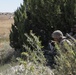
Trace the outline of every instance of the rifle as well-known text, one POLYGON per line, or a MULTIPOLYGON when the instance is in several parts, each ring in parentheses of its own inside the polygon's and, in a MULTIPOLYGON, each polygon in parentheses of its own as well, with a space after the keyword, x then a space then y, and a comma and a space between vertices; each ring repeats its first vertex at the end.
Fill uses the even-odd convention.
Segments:
POLYGON ((74 43, 76 46, 76 39, 71 36, 70 34, 66 33, 66 37, 70 38, 74 43))

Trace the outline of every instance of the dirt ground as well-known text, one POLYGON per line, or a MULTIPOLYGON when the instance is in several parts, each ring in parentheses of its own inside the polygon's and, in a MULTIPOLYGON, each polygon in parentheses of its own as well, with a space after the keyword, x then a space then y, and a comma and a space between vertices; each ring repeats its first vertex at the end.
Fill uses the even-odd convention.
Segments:
POLYGON ((10 33, 11 26, 14 22, 13 18, 13 14, 5 13, 0 13, 0 38, 6 37, 7 39, 9 37, 9 33, 10 33))

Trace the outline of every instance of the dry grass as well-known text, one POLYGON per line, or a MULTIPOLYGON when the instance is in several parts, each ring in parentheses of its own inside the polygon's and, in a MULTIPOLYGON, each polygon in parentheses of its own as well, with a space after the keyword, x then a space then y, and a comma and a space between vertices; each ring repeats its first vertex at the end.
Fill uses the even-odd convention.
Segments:
POLYGON ((14 22, 13 18, 13 14, 7 13, 0 13, 0 48, 4 47, 5 46, 1 44, 6 41, 8 42, 9 41, 9 37, 11 26, 14 22))
POLYGON ((11 26, 14 22, 13 17, 13 15, 8 13, 7 15, 6 13, 2 14, 0 12, 0 61, 1 63, 1 59, 6 59, 4 58, 8 57, 9 54, 12 48, 10 47, 9 42, 9 37, 11 26))
POLYGON ((0 14, 0 38, 3 37, 1 38, 5 37, 8 38, 10 32, 11 26, 14 22, 13 17, 13 15, 7 14, 0 14))
POLYGON ((9 37, 11 26, 14 22, 13 18, 13 14, 8 14, 10 13, 6 14, 8 13, 0 13, 0 51, 3 50, 4 47, 7 43, 8 47, 9 45, 8 41, 9 43, 9 37))

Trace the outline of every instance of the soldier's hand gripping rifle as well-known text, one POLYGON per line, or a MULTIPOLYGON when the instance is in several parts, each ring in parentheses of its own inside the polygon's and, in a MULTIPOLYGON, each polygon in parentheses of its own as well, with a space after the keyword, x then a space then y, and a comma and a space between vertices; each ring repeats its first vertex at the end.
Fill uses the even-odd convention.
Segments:
POLYGON ((74 43, 76 46, 76 39, 71 36, 70 34, 66 33, 66 37, 70 38, 74 43))

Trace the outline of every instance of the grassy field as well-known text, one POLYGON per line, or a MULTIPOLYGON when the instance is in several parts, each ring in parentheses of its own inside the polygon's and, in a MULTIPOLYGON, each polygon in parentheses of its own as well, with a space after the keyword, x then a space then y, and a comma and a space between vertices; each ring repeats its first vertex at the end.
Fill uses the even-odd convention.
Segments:
POLYGON ((14 20, 13 19, 13 15, 8 13, 9 14, 0 14, 0 38, 8 38, 10 31, 12 23, 13 25, 14 20))
MULTIPOLYGON (((3 63, 5 59, 6 60, 8 56, 9 58, 9 53, 13 51, 9 44, 9 37, 11 26, 14 22, 13 18, 13 14, 9 13, 0 13, 0 63, 3 63)), ((4 68, 1 64, 0 66, 0 70, 2 70, 3 67, 5 70, 5 66, 4 68)), ((4 65, 8 67, 8 65, 6 64, 4 65)))
POLYGON ((7 49, 5 48, 6 42, 9 47, 9 37, 11 26, 14 22, 13 18, 13 14, 11 13, 0 13, 0 51, 4 49, 3 48, 7 49))

